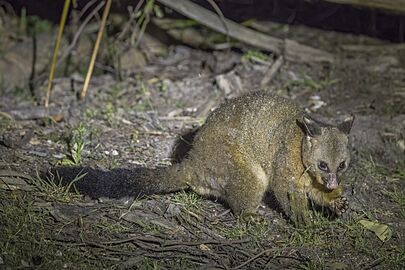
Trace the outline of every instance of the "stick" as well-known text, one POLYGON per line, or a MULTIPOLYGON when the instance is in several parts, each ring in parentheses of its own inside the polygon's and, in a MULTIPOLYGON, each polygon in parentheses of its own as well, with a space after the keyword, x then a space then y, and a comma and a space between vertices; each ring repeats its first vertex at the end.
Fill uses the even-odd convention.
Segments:
POLYGON ((111 7, 112 0, 107 0, 105 8, 102 17, 102 19, 97 37, 94 48, 92 56, 90 61, 88 70, 80 97, 82 100, 85 97, 87 92, 90 80, 94 67, 94 65, 102 37, 106 23, 106 20, 109 13, 109 11, 111 7))
POLYGON ((97 13, 101 8, 103 6, 103 2, 101 2, 95 7, 83 21, 82 23, 76 32, 71 43, 66 49, 59 59, 56 64, 58 66, 72 51, 75 48, 81 34, 82 33, 89 22, 97 13))
POLYGON ((381 9, 390 12, 398 14, 405 14, 405 0, 371 0, 367 1, 361 0, 325 0, 325 1, 334 3, 350 5, 367 7, 371 9, 381 9))
POLYGON ((38 119, 63 115, 64 111, 62 107, 50 107, 38 106, 36 107, 30 107, 16 108, 6 111, 4 111, 0 112, 0 115, 3 115, 16 120, 29 120, 38 119))
POLYGON ((284 61, 282 56, 279 56, 275 62, 273 64, 268 70, 263 78, 261 82, 261 86, 265 86, 266 85, 273 79, 275 75, 282 65, 284 61))
POLYGON ((227 34, 231 37, 247 44, 263 50, 270 51, 280 55, 284 53, 287 60, 298 62, 308 61, 315 62, 333 62, 333 58, 331 54, 290 40, 284 40, 272 37, 238 24, 228 19, 221 20, 216 14, 202 7, 187 0, 179 0, 175 1, 171 0, 157 0, 157 1, 182 14, 185 16, 195 20, 203 25, 223 34, 227 34), (302 52, 311 55, 304 57, 295 57, 302 52), (225 23, 227 25, 227 29, 223 28, 225 23), (290 50, 297 50, 295 52, 290 50))
POLYGON ((231 269, 235 270, 239 269, 245 266, 255 260, 269 252, 273 250, 271 249, 268 249, 264 250, 256 255, 252 257, 243 263, 238 266, 234 268, 231 269))
POLYGON ((52 82, 54 75, 55 67, 60 44, 62 37, 63 30, 66 22, 67 15, 69 8, 70 4, 70 0, 65 0, 60 22, 57 39, 55 43, 55 46, 49 75, 45 103, 45 107, 48 107, 49 103, 49 100, 52 86, 52 82))

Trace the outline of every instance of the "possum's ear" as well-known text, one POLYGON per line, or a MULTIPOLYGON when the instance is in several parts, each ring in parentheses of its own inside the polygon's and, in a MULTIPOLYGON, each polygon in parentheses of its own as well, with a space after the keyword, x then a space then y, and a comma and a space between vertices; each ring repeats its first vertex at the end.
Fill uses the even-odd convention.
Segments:
POLYGON ((306 135, 312 137, 319 135, 321 135, 321 126, 319 123, 307 116, 303 116, 302 119, 297 119, 297 123, 306 135))
POLYGON ((338 129, 344 133, 348 135, 349 134, 353 124, 355 117, 353 114, 348 117, 344 119, 344 121, 337 126, 338 129))

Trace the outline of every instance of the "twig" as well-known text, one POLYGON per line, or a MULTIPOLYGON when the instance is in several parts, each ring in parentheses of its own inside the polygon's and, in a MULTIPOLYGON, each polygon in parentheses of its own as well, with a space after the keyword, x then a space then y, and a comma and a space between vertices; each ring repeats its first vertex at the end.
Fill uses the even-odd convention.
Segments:
POLYGON ((82 23, 76 32, 76 33, 71 43, 66 49, 59 59, 56 64, 58 66, 70 53, 75 47, 78 41, 81 34, 82 33, 89 22, 97 13, 101 8, 104 4, 103 2, 100 2, 90 13, 83 21, 82 23))
MULTIPOLYGON (((98 2, 98 0, 92 0, 88 2, 80 11, 80 12, 77 17, 78 17, 79 20, 83 18, 81 17, 84 16, 84 15, 87 11, 94 3, 98 2)), ((103 2, 98 3, 101 4, 99 3, 103 4, 103 2)), ((87 16, 88 17, 91 15, 87 16)))
POLYGON ((55 43, 55 46, 53 54, 51 66, 48 81, 45 103, 45 107, 48 107, 49 103, 49 100, 52 86, 52 82, 54 75, 55 67, 60 44, 62 37, 63 30, 66 22, 67 15, 69 8, 70 4, 70 0, 65 0, 64 7, 63 9, 59 27, 57 39, 55 43))
POLYGON ((154 0, 148 0, 144 8, 141 16, 139 20, 139 25, 141 26, 136 28, 139 28, 139 31, 134 31, 132 36, 131 39, 131 43, 133 47, 133 48, 137 48, 142 38, 148 24, 150 20, 150 14, 153 10, 154 2, 154 0), (138 35, 136 39, 134 41, 136 32, 138 35))
POLYGON ((89 66, 88 70, 84 84, 80 97, 82 100, 85 97, 87 92, 90 80, 94 67, 94 65, 102 37, 106 23, 107 17, 111 8, 112 0, 107 0, 105 8, 103 13, 101 22, 98 34, 96 40, 89 66))
POLYGON ((28 175, 14 171, 8 170, 0 170, 0 176, 3 177, 16 177, 23 178, 29 180, 33 180, 33 178, 28 175))
POLYGON ((1 2, 0 0, 0 8, 4 7, 4 9, 7 14, 11 14, 12 16, 16 17, 16 15, 15 11, 13 7, 10 3, 7 2, 2 0, 1 2))
MULTIPOLYGON (((213 231, 208 228, 204 227, 206 226, 201 226, 199 223, 195 222, 190 219, 187 219, 184 215, 180 213, 178 217, 177 217, 184 227, 186 228, 184 223, 181 222, 180 218, 188 224, 189 224, 196 228, 210 237, 216 239, 222 239, 223 237, 214 233, 213 231)), ((187 228, 189 232, 195 235, 193 231, 189 228, 187 228)))
POLYGON ((35 107, 31 107, 17 108, 6 111, 0 112, 0 114, 16 120, 28 120, 45 118, 50 117, 54 117, 59 116, 63 114, 63 108, 61 107, 50 107, 39 106, 35 107))
POLYGON ((360 6, 366 7, 372 9, 380 9, 397 14, 405 14, 405 1, 403 0, 377 0, 371 1, 351 0, 325 0, 323 1, 329 2, 347 5, 360 6))
POLYGON ((364 266, 365 267, 361 269, 365 270, 371 269, 373 268, 381 263, 385 260, 383 257, 381 257, 373 261, 369 264, 364 266))
POLYGON ((9 114, 5 112, 0 111, 0 116, 2 116, 11 120, 14 120, 14 118, 9 114))
POLYGON ((267 253, 273 250, 271 249, 267 249, 263 251, 252 257, 243 263, 236 267, 232 268, 234 270, 239 269, 245 266, 255 260, 267 253))
POLYGON ((272 37, 238 24, 228 19, 224 19, 228 29, 228 31, 222 26, 221 19, 214 13, 198 5, 186 0, 179 0, 175 1, 169 0, 156 0, 159 2, 188 17, 195 20, 204 25, 214 30, 224 34, 229 33, 229 36, 250 45, 260 49, 273 52, 280 55, 280 54, 284 53, 284 57, 288 60, 296 62, 333 62, 333 57, 330 53, 307 46, 288 39, 284 40, 272 37))
POLYGON ((207 0, 208 2, 214 9, 219 16, 221 20, 223 26, 225 30, 226 39, 227 43, 230 43, 229 30, 225 20, 225 17, 222 12, 218 6, 215 2, 216 1, 211 0, 207 0))
POLYGON ((277 72, 281 67, 282 66, 284 61, 282 56, 279 56, 275 62, 273 64, 268 70, 264 76, 261 82, 261 86, 264 86, 268 84, 274 77, 277 72))
MULTIPOLYGON (((155 237, 138 236, 134 236, 129 238, 117 240, 98 243, 100 245, 117 245, 126 243, 130 242, 139 241, 147 243, 151 243, 156 244, 163 248, 168 247, 174 247, 178 248, 182 246, 186 248, 190 246, 199 246, 203 244, 209 244, 223 246, 227 245, 231 246, 236 244, 240 244, 244 243, 249 242, 249 239, 235 240, 229 240, 219 241, 214 239, 210 239, 198 241, 191 242, 177 241, 171 240, 165 241, 167 240, 161 240, 155 237)), ((78 245, 83 245, 82 243, 78 245)))
POLYGON ((128 7, 129 14, 130 12, 129 18, 126 24, 123 28, 123 29, 118 35, 115 41, 116 42, 122 41, 125 36, 130 29, 132 25, 132 23, 136 18, 138 12, 144 1, 145 0, 140 0, 133 11, 129 9, 131 7, 128 7))

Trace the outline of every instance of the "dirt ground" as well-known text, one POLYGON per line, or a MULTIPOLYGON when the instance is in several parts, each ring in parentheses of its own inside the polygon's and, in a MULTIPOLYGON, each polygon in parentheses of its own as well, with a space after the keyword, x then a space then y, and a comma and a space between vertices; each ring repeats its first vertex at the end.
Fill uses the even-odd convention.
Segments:
MULTIPOLYGON (((82 86, 84 76, 77 72, 55 79, 50 105, 61 112, 48 118, 19 120, 15 113, 29 111, 21 118, 28 118, 35 103, 28 87, 3 86, 1 90, 0 117, 0 269, 274 269, 405 269, 405 46, 354 35, 322 31, 305 27, 270 24, 273 36, 288 38, 331 52, 335 58, 334 63, 297 63, 285 61, 269 84, 261 86, 260 82, 274 60, 272 55, 266 56, 240 49, 217 51, 195 49, 182 45, 169 45, 166 53, 149 59, 140 67, 131 67, 122 72, 119 77, 107 70, 97 72, 92 79, 88 95, 84 101, 78 101, 76 97, 82 86), (357 117, 351 134, 353 160, 344 183, 346 195, 350 202, 350 211, 344 218, 331 220, 319 215, 312 226, 296 228, 268 204, 259 209, 266 219, 261 222, 240 222, 224 205, 189 192, 118 200, 104 199, 95 200, 70 192, 63 186, 50 184, 37 174, 57 164, 73 164, 103 169, 166 166, 173 162, 172 149, 180 135, 201 125, 209 112, 225 100, 257 89, 262 89, 294 100, 307 111, 332 123, 352 112, 357 117), (374 222, 374 227, 367 226, 367 221, 374 222)), ((2 65, 1 76, 15 76, 10 65, 2 65)), ((144 53, 152 50, 146 37, 140 45, 144 53)), ((54 46, 51 41, 40 46, 54 46)), ((46 81, 39 88, 46 89, 46 81)))

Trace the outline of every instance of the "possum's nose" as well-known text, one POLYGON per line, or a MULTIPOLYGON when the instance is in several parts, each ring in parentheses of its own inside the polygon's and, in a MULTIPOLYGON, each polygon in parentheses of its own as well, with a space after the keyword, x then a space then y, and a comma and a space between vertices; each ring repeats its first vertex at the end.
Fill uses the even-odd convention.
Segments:
POLYGON ((335 173, 328 173, 327 177, 326 186, 328 189, 332 190, 338 188, 339 183, 338 185, 337 177, 335 173))

